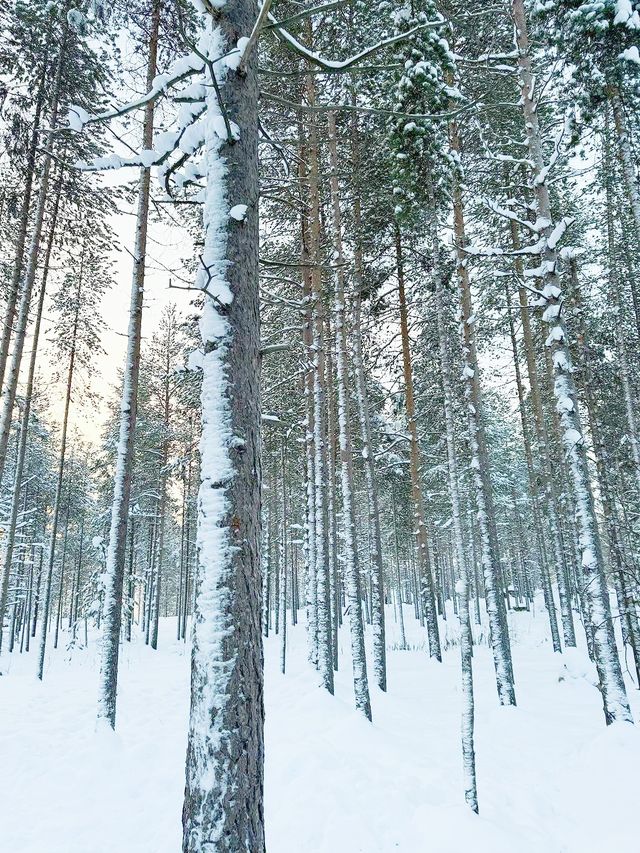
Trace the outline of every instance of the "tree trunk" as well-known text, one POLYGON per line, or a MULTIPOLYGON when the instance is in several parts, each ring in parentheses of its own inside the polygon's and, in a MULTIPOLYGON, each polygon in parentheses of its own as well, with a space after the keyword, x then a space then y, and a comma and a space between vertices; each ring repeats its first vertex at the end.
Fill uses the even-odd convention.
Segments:
POLYGON ((636 177, 636 162, 632 152, 628 127, 623 104, 618 89, 610 86, 607 91, 608 98, 612 108, 617 135, 617 140, 626 193, 629 205, 631 209, 636 235, 636 245, 640 240, 640 193, 636 177))
POLYGON ((335 301, 336 374, 338 390, 338 426, 340 450, 340 464, 344 553, 344 570, 349 612, 354 687, 356 706, 368 719, 372 720, 368 683, 362 614, 359 560, 357 547, 352 445, 350 431, 350 399, 347 335, 345 320, 345 263, 342 245, 341 217, 337 173, 337 156, 335 142, 335 114, 329 112, 329 138, 331 169, 330 183, 333 220, 333 238, 336 258, 335 301))
POLYGON ((427 176, 430 207, 430 238, 435 289, 438 338, 442 384, 444 395, 444 409, 449 487, 452 512, 453 540, 453 552, 458 572, 458 580, 455 586, 458 599, 458 612, 460 628, 462 707, 461 733, 465 796, 465 800, 474 812, 478 813, 478 802, 476 778, 474 736, 474 706, 472 660, 473 642, 470 618, 468 572, 467 562, 465 558, 458 483, 458 468, 455 442, 454 405, 455 401, 447 341, 448 335, 445 311, 445 299, 440 262, 440 245, 438 233, 437 209, 430 175, 427 176))
POLYGON ((57 182, 50 222, 48 240, 44 260, 43 271, 34 326, 27 380, 24 396, 24 407, 19 438, 9 521, 6 537, 2 582, 0 590, 0 650, 2 646, 2 629, 6 607, 9 581, 14 550, 21 489, 29 434, 29 426, 41 325, 52 251, 54 242, 61 190, 63 172, 61 171, 57 182))
MULTIPOLYGON (((325 311, 320 262, 320 242, 321 222, 319 188, 319 154, 316 122, 313 116, 309 121, 308 153, 309 253, 311 265, 311 274, 313 373, 313 422, 315 521, 315 559, 318 662, 323 684, 330 693, 334 691, 333 670, 333 656, 331 622, 329 530, 327 483, 326 366, 324 339, 325 311)), ((312 74, 308 74, 306 84, 307 99, 312 105, 315 101, 315 86, 312 74)))
POLYGON ((281 553, 280 564, 281 568, 280 589, 281 632, 280 641, 280 667, 282 674, 285 674, 286 666, 287 620, 286 616, 287 594, 288 560, 288 543, 287 536, 288 508, 286 468, 286 445, 284 437, 281 442, 281 475, 282 487, 281 503, 282 518, 280 547, 281 553))
POLYGON ((515 24, 523 108, 529 155, 533 165, 533 182, 538 216, 548 224, 539 233, 544 245, 540 260, 544 271, 541 277, 541 289, 546 307, 542 319, 551 325, 546 344, 550 348, 555 375, 554 390, 563 431, 563 439, 574 487, 575 509, 579 529, 582 564, 593 627, 593 644, 606 724, 619 720, 632 721, 617 650, 590 479, 590 475, 580 419, 570 356, 565 330, 561 319, 562 291, 557 273, 557 243, 562 230, 554 226, 545 174, 542 144, 536 107, 533 98, 533 83, 526 20, 523 0, 513 0, 512 7, 515 24))
POLYGON ((406 413, 410 438, 410 459, 411 495, 416 536, 419 578, 423 588, 421 599, 424 603, 426 614, 430 656, 442 661, 436 606, 434 584, 428 549, 426 524, 421 479, 421 464, 417 430, 408 326, 408 315, 406 303, 404 271, 400 227, 395 223, 396 260, 404 376, 406 413))
POLYGON ((76 309, 70 347, 69 363, 68 367, 60 451, 55 494, 45 583, 38 664, 38 679, 43 680, 44 665, 49 616, 51 605, 51 597, 61 499, 65 465, 68 428, 72 386, 74 374, 80 303, 80 291, 83 281, 83 258, 81 258, 76 300, 76 309))
POLYGON ((48 132, 42 146, 45 152, 42 164, 39 191, 34 216, 29 252, 21 289, 14 343, 9 370, 2 393, 2 406, 0 410, 0 480, 4 472, 11 425, 30 310, 31 298, 37 270, 40 246, 49 186, 49 180, 56 138, 60 96, 66 44, 68 36, 68 24, 65 22, 52 89, 52 101, 48 132))
MULTIPOLYGON (((362 248, 362 217, 360 195, 358 183, 360 172, 360 144, 356 112, 353 112, 351 147, 354 179, 356 183, 356 191, 352 203, 353 225, 355 234, 354 257, 354 282, 355 292, 353 300, 354 312, 353 339, 354 374, 360 427, 369 512, 370 548, 371 573, 374 674, 378 687, 385 692, 387 688, 387 678, 385 632, 384 577, 378 489, 372 443, 372 435, 369 400, 363 360, 361 319, 364 263, 362 248)), ((335 161, 332 168, 337 172, 337 154, 333 139, 333 153, 335 161)))
MULTIPOLYGON (((239 140, 221 139, 215 130, 222 114, 212 79, 208 78, 204 165, 207 182, 203 212, 204 241, 198 285, 206 289, 200 325, 203 347, 201 464, 198 527, 198 552, 193 633, 190 716, 183 815, 183 853, 202 853, 214 849, 228 853, 262 853, 265 849, 263 799, 263 662, 260 617, 260 431, 258 257, 258 93, 255 56, 245 56, 238 71, 216 64, 217 84, 228 115, 240 129, 239 140), (227 216, 227 211, 240 202, 247 206, 243 222, 227 216)), ((255 0, 240 0, 219 8, 207 24, 209 57, 220 57, 251 31, 258 13, 255 0)))
MULTIPOLYGON (((299 181, 302 200, 300 211, 300 255, 303 283, 303 301, 304 305, 302 338, 305 362, 304 379, 305 414, 306 488, 305 543, 306 573, 305 587, 308 659, 314 666, 318 666, 318 625, 316 536, 315 483, 314 406, 313 319, 311 268, 311 240, 309 220, 310 214, 306 199, 309 192, 311 178, 307 161, 307 145, 303 138, 302 120, 300 122, 300 140, 299 181)), ((306 95, 314 95, 312 88, 306 95)), ((327 680, 326 687, 332 692, 327 680)))
MULTIPOLYGON (((133 270, 130 297, 128 337, 121 403, 119 437, 114 478, 114 496, 111 511, 111 521, 106 564, 105 598, 102 643, 102 655, 97 717, 115 729, 118 668, 128 516, 130 501, 136 427, 142 321, 149 208, 151 170, 142 168, 139 176, 133 270)), ((156 71, 161 0, 153 0, 151 15, 147 64, 147 91, 151 88, 156 71)), ((144 109, 142 148, 148 150, 153 148, 154 102, 149 100, 144 109)))
MULTIPOLYGON (((29 222, 29 218, 38 141, 48 68, 48 58, 51 36, 48 32, 43 58, 42 68, 35 105, 32 132, 27 155, 25 182, 23 190, 21 209, 15 245, 15 259, 11 280, 6 297, 5 315, 0 346, 0 389, 3 385, 15 317, 20 280, 23 270, 24 252, 29 222)), ((55 198, 56 204, 59 198, 59 191, 55 198)))
MULTIPOLYGON (((541 482, 555 565, 565 645, 575 647, 575 632, 568 589, 568 578, 559 529, 560 505, 553 475, 549 436, 545 423, 538 373, 536 364, 534 338, 531 326, 527 292, 522 283, 524 279, 524 266, 521 257, 515 256, 515 267, 519 282, 518 289, 519 303, 525 353, 536 437, 540 460, 538 470, 541 482)), ((511 234, 513 249, 517 251, 521 250, 517 224, 511 221, 511 234)))
MULTIPOLYGON (((464 362, 463 375, 466 402, 471 458, 470 468, 474 485, 479 529, 486 604, 499 700, 502 705, 515 705, 516 701, 510 642, 503 595, 492 488, 484 427, 483 406, 475 339, 475 319, 472 307, 470 282, 465 251, 466 241, 462 195, 459 181, 454 176, 453 197, 453 212, 460 305, 460 320, 464 362)), ((456 121, 450 121, 450 143, 453 151, 460 153, 460 143, 456 121)))

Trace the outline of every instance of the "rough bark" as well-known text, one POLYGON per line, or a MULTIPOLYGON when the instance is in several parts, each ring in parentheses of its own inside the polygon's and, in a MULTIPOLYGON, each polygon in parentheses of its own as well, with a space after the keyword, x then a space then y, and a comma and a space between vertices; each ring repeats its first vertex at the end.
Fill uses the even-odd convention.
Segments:
POLYGON ((423 589, 423 599, 426 615, 430 656, 442 661, 436 606, 434 583, 428 549, 427 534, 421 479, 421 463, 417 429, 408 325, 408 315, 406 301, 404 269, 400 229, 396 222, 395 235, 396 263, 403 358, 403 371, 405 387, 405 402, 410 442, 410 461, 411 495, 416 538, 419 576, 423 589))
POLYGON ((432 256, 441 375, 443 391, 449 491, 452 512, 453 542, 453 554, 457 568, 458 580, 455 585, 460 631, 462 702, 461 737, 465 794, 465 800, 474 812, 478 812, 478 800, 476 778, 474 736, 474 706, 472 660, 473 642, 469 606, 468 566, 465 554, 461 519, 458 464, 455 437, 454 408, 455 398, 447 340, 448 335, 444 289, 440 261, 440 244, 438 230, 437 210, 430 175, 428 179, 428 192, 430 207, 430 240, 432 256))
MULTIPOLYGON (((120 426, 114 478, 114 495, 111 512, 111 522, 107 554, 101 666, 98 706, 98 719, 102 719, 115 729, 119 646, 121 626, 127 531, 134 454, 144 290, 151 170, 142 168, 139 175, 133 269, 130 296, 128 338, 120 411, 120 426)), ((156 73, 161 1, 154 0, 151 13, 146 82, 149 91, 156 73)), ((142 140, 142 148, 148 150, 153 148, 153 126, 154 104, 151 100, 144 109, 142 140)))
POLYGON ((615 640, 608 592, 591 487, 591 481, 566 333, 560 315, 563 294, 557 272, 557 244, 560 234, 552 216, 537 112, 534 97, 526 18, 523 0, 513 0, 512 9, 515 25, 523 111, 537 212, 542 224, 540 234, 543 244, 540 265, 541 292, 546 305, 542 318, 551 327, 546 343, 550 350, 555 375, 554 392, 563 430, 563 440, 573 484, 576 517, 578 522, 582 565, 593 628, 593 646, 606 724, 619 720, 632 721, 615 640))
MULTIPOLYGON (((206 290, 200 323, 203 346, 201 465, 198 522, 198 561, 194 607, 190 714, 183 813, 183 853, 263 853, 265 848, 263 798, 263 663, 261 630, 260 513, 260 430, 258 256, 258 93, 255 55, 245 56, 240 68, 222 73, 220 64, 215 66, 224 109, 240 130, 239 140, 221 139, 215 131, 222 110, 207 69, 205 155, 206 191, 203 212, 204 242, 198 283, 206 290), (227 211, 240 202, 248 206, 242 222, 227 216, 227 211)), ((255 0, 242 0, 219 8, 206 24, 209 34, 208 56, 215 60, 252 30, 257 14, 255 0)))
MULTIPOLYGON (((352 124, 351 147, 354 177, 356 189, 352 204, 353 224, 355 235, 354 255, 353 348, 354 373, 356 393, 369 512, 369 531, 370 559, 372 567, 371 601, 373 636, 374 673, 378 687, 385 692, 387 688, 384 593, 384 575, 378 489, 373 449, 370 410, 362 347, 362 328, 361 323, 364 262, 362 247, 362 218, 361 203, 358 183, 360 170, 360 141, 356 114, 354 111, 352 124)), ((332 154, 335 160, 332 168, 337 171, 337 154, 333 137, 332 154)))
POLYGON ((356 521, 350 412, 350 389, 346 323, 345 318, 345 263, 342 244, 340 203, 337 175, 337 154, 335 146, 335 118, 332 111, 329 115, 329 128, 331 171, 330 181, 333 221, 333 236, 336 259, 335 300, 336 375, 338 388, 338 428, 339 434, 345 581, 348 601, 355 699, 356 706, 368 719, 372 718, 368 683, 362 614, 360 572, 356 533, 356 521))
MULTIPOLYGON (((516 701, 509 635, 502 586, 492 489, 484 425, 482 392, 480 382, 475 336, 475 318, 472 307, 471 285, 469 277, 465 250, 466 240, 462 194, 459 180, 454 177, 453 196, 454 235, 456 246, 456 269, 459 287, 460 321, 464 363, 463 370, 471 461, 470 469, 474 485, 481 550, 486 606, 490 627, 490 634, 499 700, 503 705, 515 705, 516 701)), ((460 142, 456 122, 452 121, 449 128, 450 142, 453 151, 460 153, 460 142)))

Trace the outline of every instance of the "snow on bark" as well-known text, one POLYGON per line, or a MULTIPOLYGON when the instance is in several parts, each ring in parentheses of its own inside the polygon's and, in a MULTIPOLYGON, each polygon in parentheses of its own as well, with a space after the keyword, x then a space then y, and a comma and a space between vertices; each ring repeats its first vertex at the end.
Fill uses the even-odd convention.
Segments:
MULTIPOLYGON (((308 231, 307 213, 301 212, 301 259, 303 263, 304 311, 303 331, 304 363, 305 431, 306 475, 305 552, 306 564, 305 589, 308 659, 315 667, 318 663, 317 596, 316 557, 315 485, 314 412, 313 334, 312 330, 311 283, 310 269, 307 249, 308 231)), ((300 180, 303 187, 306 177, 305 153, 301 151, 300 164, 300 180)))
MULTIPOLYGON (((121 625, 127 528, 131 488, 136 420, 139 371, 150 186, 150 170, 142 168, 139 177, 133 269, 131 287, 127 346, 120 411, 119 439, 117 448, 110 530, 105 569, 102 635, 102 659, 98 703, 98 719, 107 721, 111 727, 115 727, 119 649, 121 625)), ((150 85, 155 75, 160 15, 160 3, 156 1, 153 5, 147 64, 147 84, 150 85)), ((153 101, 146 104, 143 129, 143 146, 149 145, 153 134, 153 101)))
MULTIPOLYGON (((200 328, 203 343, 202 388, 201 480, 198 499, 198 563, 195 583, 190 714, 183 821, 183 853, 209 853, 225 851, 259 853, 264 850, 263 781, 263 706, 259 544, 260 453, 259 444, 259 331, 257 265, 257 87, 254 63, 249 61, 245 73, 226 73, 221 65, 207 65, 205 168, 207 180, 203 213, 204 243, 196 285, 204 292, 200 328), (236 140, 218 132, 223 109, 236 120, 243 131, 236 140), (230 202, 248 204, 247 216, 242 223, 229 218, 230 202)), ((257 11, 254 3, 247 1, 224 6, 207 23, 206 55, 214 61, 251 28, 257 11)))
POLYGON ((474 705, 472 659, 473 649, 469 605, 468 569, 464 549, 458 482, 458 464, 455 444, 454 405, 454 395, 448 347, 442 274, 439 261, 440 251, 436 206, 431 182, 428 177, 431 208, 430 228, 435 288, 438 337, 442 383, 444 395, 444 407, 448 473, 453 527, 453 554, 458 576, 455 588, 458 598, 458 613, 460 628, 461 673, 462 695, 461 732, 465 799, 474 812, 478 811, 474 739, 474 705))
MULTIPOLYGON (((313 357, 312 380, 313 422, 313 450, 315 541, 315 563, 312 577, 315 581, 315 605, 318 665, 323 683, 329 692, 333 694, 333 649, 331 625, 332 605, 331 600, 328 499, 327 490, 327 456, 326 363, 324 343, 325 311, 320 264, 320 239, 321 221, 319 187, 318 141, 316 123, 313 119, 309 124, 307 145, 308 163, 308 226, 307 230, 309 259, 312 265, 310 272, 311 318, 311 330, 313 357)), ((315 103, 315 84, 310 74, 305 85, 309 103, 315 103)))
MULTIPOLYGON (((475 318, 472 307, 471 286, 465 254, 466 240, 462 195, 459 183, 455 180, 453 213, 460 306, 460 323, 463 357, 462 378, 466 403, 470 454, 470 474, 474 486, 481 551, 481 562, 484 580, 486 606, 490 627, 490 638, 494 662, 498 695, 501 705, 515 705, 516 701, 510 642, 503 595, 493 499, 483 420, 481 387, 478 373, 475 337, 475 318)), ((450 139, 452 150, 459 153, 460 143, 456 122, 450 122, 450 139)))
POLYGON ((356 541, 355 502, 353 491, 353 467, 349 409, 349 376, 346 358, 346 330, 344 324, 344 293, 336 292, 335 309, 336 359, 338 387, 338 414, 342 500, 342 521, 344 548, 344 564, 345 584, 349 613, 354 689, 356 706, 368 719, 372 718, 368 684, 362 613, 358 554, 356 541))
POLYGON ((314 358, 313 390, 314 412, 314 489, 315 507, 314 511, 315 525, 315 569, 313 576, 316 582, 315 598, 316 606, 317 628, 318 663, 323 683, 329 692, 333 694, 333 648, 331 626, 331 601, 328 496, 327 491, 327 451, 325 373, 324 347, 322 337, 324 322, 324 313, 321 306, 322 295, 317 293, 314 308, 314 327, 313 336, 314 358))
POLYGON ((640 239, 640 193, 636 177, 636 165, 631 146, 626 116, 620 95, 616 88, 611 88, 608 93, 612 107, 617 136, 618 145, 626 193, 631 207, 636 234, 636 239, 640 239))
MULTIPOLYGON (((592 625, 593 646, 606 724, 619 720, 632 721, 616 645, 607 586, 591 487, 590 476, 578 406, 570 354, 562 321, 558 311, 552 319, 548 314, 547 322, 553 323, 545 344, 550 350, 555 375, 554 394, 563 433, 562 437, 573 486, 576 519, 578 526, 582 568, 592 625)), ((530 159, 533 165, 533 184, 538 216, 549 222, 542 231, 541 302, 544 309, 552 305, 562 305, 562 290, 557 272, 558 251, 546 242, 554 229, 547 183, 543 177, 545 169, 537 111, 531 96, 533 83, 526 18, 523 0, 513 0, 512 8, 515 25, 523 111, 530 159)))
MULTIPOLYGON (((363 281, 363 255, 361 243, 362 223, 360 196, 356 193, 353 203, 353 213, 356 242, 354 249, 354 284, 355 288, 353 316, 354 345, 353 349, 356 398, 358 410, 369 511, 371 574, 371 596, 374 674, 378 687, 384 692, 387 688, 386 645, 385 637, 384 576, 379 502, 374 455, 372 445, 372 434, 368 392, 363 362, 361 316, 363 281)), ((335 183, 335 195, 338 195, 337 176, 338 161, 335 140, 335 121, 332 112, 330 118, 330 152, 332 159, 332 179, 335 183)), ((351 144, 354 172, 358 172, 360 163, 359 138, 356 112, 353 113, 351 144)), ((400 605, 400 619, 404 619, 400 605)))

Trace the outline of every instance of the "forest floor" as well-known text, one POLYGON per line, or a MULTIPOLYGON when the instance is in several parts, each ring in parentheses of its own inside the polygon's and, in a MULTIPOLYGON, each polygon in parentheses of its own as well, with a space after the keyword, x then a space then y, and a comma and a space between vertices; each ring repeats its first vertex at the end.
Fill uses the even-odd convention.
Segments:
MULTIPOLYGON (((544 637, 546 614, 510 613, 518 708, 498 707, 490 651, 482 644, 475 651, 477 765, 480 815, 473 815, 464 803, 459 740, 460 717, 459 650, 453 639, 453 619, 442 626, 446 650, 442 666, 428 660, 423 631, 405 606, 409 650, 399 650, 392 608, 388 614, 389 693, 372 688, 373 724, 367 723, 353 708, 347 627, 340 632, 341 659, 334 698, 322 690, 307 662, 304 626, 290 627, 287 675, 279 673, 279 638, 266 640, 266 817, 268 853, 603 853, 640 850, 636 822, 640 760, 640 727, 621 724, 606 728, 591 665, 583 648, 566 655, 554 655, 544 637)), ((89 650, 60 648, 49 653, 43 684, 35 678, 36 653, 3 655, 0 666, 0 849, 14 853, 176 853, 180 848, 180 826, 189 695, 189 656, 184 644, 174 641, 175 621, 167 618, 161 625, 159 652, 154 652, 139 639, 125 647, 121 672, 117 734, 94 732, 98 657, 95 643, 89 650)), ((635 718, 640 722, 640 694, 628 680, 635 718)))

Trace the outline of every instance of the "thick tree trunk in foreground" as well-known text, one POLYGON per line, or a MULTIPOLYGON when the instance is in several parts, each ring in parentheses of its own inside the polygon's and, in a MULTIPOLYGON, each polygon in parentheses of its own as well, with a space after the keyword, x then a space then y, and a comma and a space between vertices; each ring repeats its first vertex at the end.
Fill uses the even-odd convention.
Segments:
MULTIPOLYGON (((201 469, 198 523, 198 548, 193 635, 190 715, 183 814, 183 853, 261 853, 265 850, 263 800, 263 664, 261 631, 260 513, 260 435, 258 257, 258 90, 254 56, 249 56, 236 71, 218 64, 214 66, 226 112, 239 128, 239 140, 221 139, 216 132, 221 113, 212 79, 207 79, 206 96, 207 111, 204 164, 207 182, 203 217, 205 233, 198 282, 206 290, 200 324, 203 346, 201 469), (226 213, 238 204, 247 205, 241 222, 226 213)), ((239 0, 216 10, 216 18, 208 21, 207 55, 215 61, 251 31, 258 11, 254 0, 239 0)))

